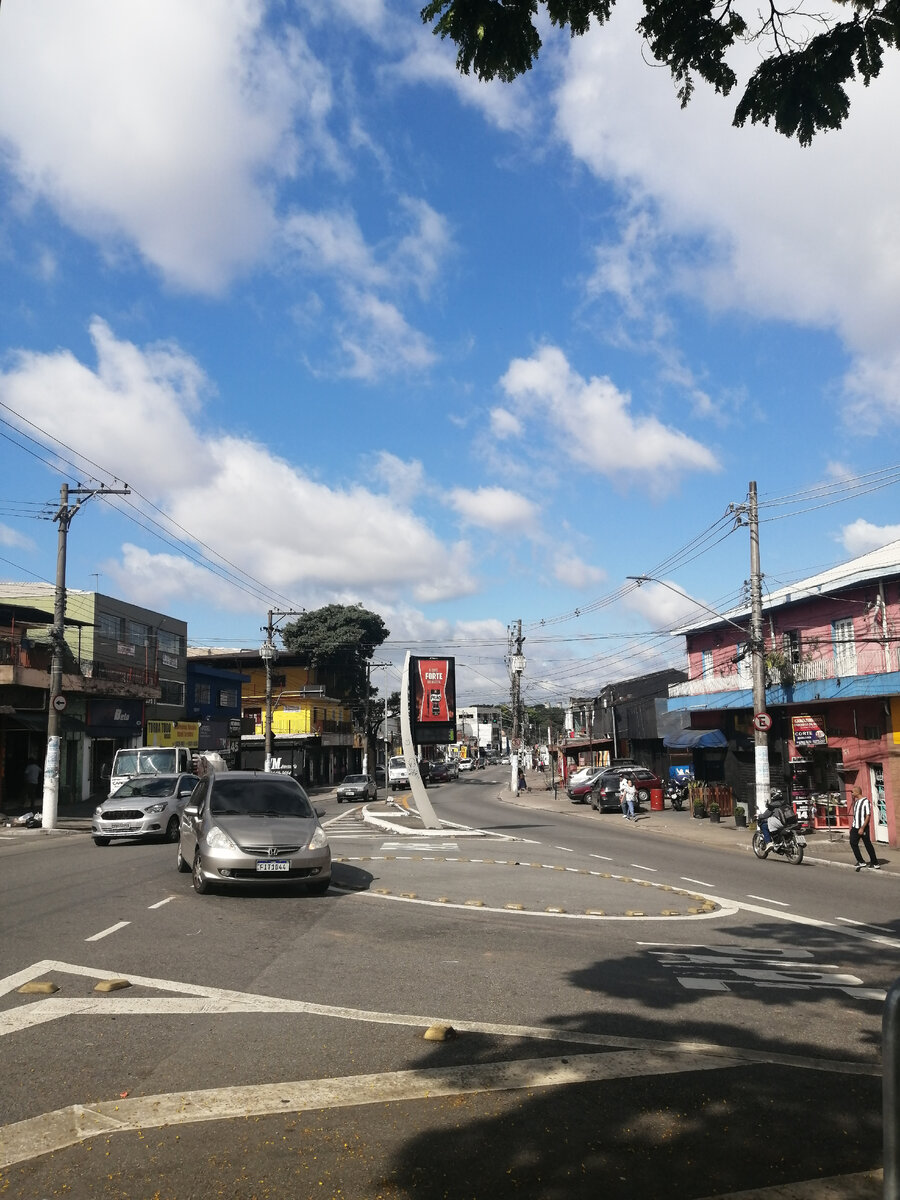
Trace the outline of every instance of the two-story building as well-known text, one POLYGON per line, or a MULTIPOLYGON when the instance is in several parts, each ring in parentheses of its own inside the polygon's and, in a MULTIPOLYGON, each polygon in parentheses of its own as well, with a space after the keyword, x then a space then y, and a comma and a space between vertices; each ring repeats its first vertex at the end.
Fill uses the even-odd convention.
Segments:
MULTIPOLYGON (((851 787, 858 783, 873 800, 876 840, 897 845, 896 800, 900 793, 900 541, 763 596, 764 637, 767 672, 766 707, 774 722, 768 738, 771 777, 819 827, 847 828, 849 821, 848 801, 851 787)), ((749 609, 739 609, 686 626, 689 680, 669 687, 668 714, 681 714, 683 729, 666 740, 676 758, 693 757, 696 774, 711 781, 728 783, 753 813, 754 801, 753 701, 749 636, 734 626, 749 628, 749 609)))
MULTIPOLYGON (((67 588, 62 689, 67 705, 61 720, 60 800, 79 800, 104 790, 115 749, 144 742, 151 728, 185 721, 186 624, 178 619, 95 592, 67 588)), ((0 674, 0 714, 4 719, 0 732, 0 783, 15 801, 24 757, 44 761, 55 588, 48 584, 11 582, 0 584, 0 601, 9 618, 3 634, 8 661, 0 674), (23 623, 27 622, 27 636, 21 637, 23 623)))
MULTIPOLYGON (((355 737, 351 709, 347 702, 326 695, 325 688, 316 681, 315 671, 301 663, 298 656, 281 651, 268 668, 271 674, 273 755, 281 769, 292 774, 303 784, 309 786, 339 781, 344 775, 361 769, 362 739, 355 737)), ((247 769, 262 769, 265 762, 265 728, 267 669, 259 650, 190 647, 191 668, 205 665, 238 673, 243 677, 240 700, 245 731, 241 737, 241 765, 247 769)))

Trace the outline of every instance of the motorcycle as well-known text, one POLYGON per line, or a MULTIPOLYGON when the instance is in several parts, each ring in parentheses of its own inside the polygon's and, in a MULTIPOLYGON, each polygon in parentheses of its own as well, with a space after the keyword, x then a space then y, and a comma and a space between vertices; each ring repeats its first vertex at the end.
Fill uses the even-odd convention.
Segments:
POLYGON ((807 840, 798 831, 799 822, 795 814, 788 813, 783 828, 771 834, 770 842, 766 843, 762 830, 757 828, 752 839, 752 847, 755 854, 759 859, 765 859, 771 852, 780 855, 794 865, 801 865, 807 840))
POLYGON ((687 798, 687 786, 673 780, 667 785, 665 796, 668 801, 671 808, 675 811, 682 811, 687 798))

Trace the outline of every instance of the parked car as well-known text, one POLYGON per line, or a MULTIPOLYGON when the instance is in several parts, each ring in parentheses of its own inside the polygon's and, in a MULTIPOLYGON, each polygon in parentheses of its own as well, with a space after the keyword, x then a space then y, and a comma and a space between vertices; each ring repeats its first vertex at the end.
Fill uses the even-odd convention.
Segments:
POLYGON ((450 782, 450 772, 448 764, 442 760, 435 760, 430 763, 429 782, 436 783, 450 782))
POLYGON ((346 775, 336 790, 337 803, 341 803, 345 801, 363 801, 376 799, 377 787, 375 781, 370 775, 346 775))
POLYGON ((573 774, 568 781, 566 791, 572 803, 592 803, 592 790, 595 783, 605 770, 601 766, 582 770, 573 774))
POLYGON ((103 801, 94 811, 92 819, 92 836, 96 846, 107 847, 112 839, 125 838, 164 838, 171 842, 178 841, 182 809, 199 781, 193 774, 180 773, 136 776, 120 785, 112 796, 103 801))
POLYGON ((458 779, 459 769, 459 760, 455 758, 451 758, 446 762, 449 778, 452 781, 458 779))
POLYGON ((459 772, 470 771, 474 769, 474 760, 470 758, 461 758, 459 761, 458 768, 459 772))
POLYGON ((176 860, 178 871, 191 872, 195 892, 203 895, 215 885, 233 886, 248 883, 303 882, 310 893, 324 894, 331 882, 331 850, 318 816, 303 788, 288 775, 243 771, 211 775, 200 781, 181 814, 180 836, 176 860))
POLYGON ((620 808, 619 789, 623 775, 631 778, 635 783, 637 805, 646 804, 650 799, 650 790, 662 787, 662 782, 654 773, 645 768, 637 766, 620 766, 607 769, 595 780, 591 791, 590 802, 596 810, 620 808))

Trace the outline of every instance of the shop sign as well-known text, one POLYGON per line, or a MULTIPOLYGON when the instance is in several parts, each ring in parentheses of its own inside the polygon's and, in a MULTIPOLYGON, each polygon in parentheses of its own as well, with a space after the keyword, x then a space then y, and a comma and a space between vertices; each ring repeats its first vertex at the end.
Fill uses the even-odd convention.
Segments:
POLYGON ((148 721, 147 726, 147 745, 160 747, 177 746, 198 747, 200 724, 195 722, 148 721))
POLYGON ((819 714, 815 715, 806 714, 791 716, 792 730, 792 738, 798 749, 812 749, 827 746, 828 742, 824 715, 819 714))

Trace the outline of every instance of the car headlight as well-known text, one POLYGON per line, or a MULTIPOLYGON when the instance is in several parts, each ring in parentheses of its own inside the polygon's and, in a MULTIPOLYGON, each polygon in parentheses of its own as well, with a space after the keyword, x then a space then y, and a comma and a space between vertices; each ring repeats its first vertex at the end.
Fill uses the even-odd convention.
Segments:
POLYGON ((309 849, 313 850, 322 848, 328 845, 328 840, 323 827, 318 827, 309 842, 309 849))
POLYGON ((93 815, 94 819, 101 819, 104 815, 102 808, 98 806, 94 811, 93 815))
POLYGON ((206 842, 209 848, 215 850, 233 851, 237 852, 238 848, 231 838, 218 826, 212 825, 206 836, 206 842))
POLYGON ((166 809, 166 803, 162 802, 148 807, 144 810, 146 814, 154 814, 162 812, 166 809))

